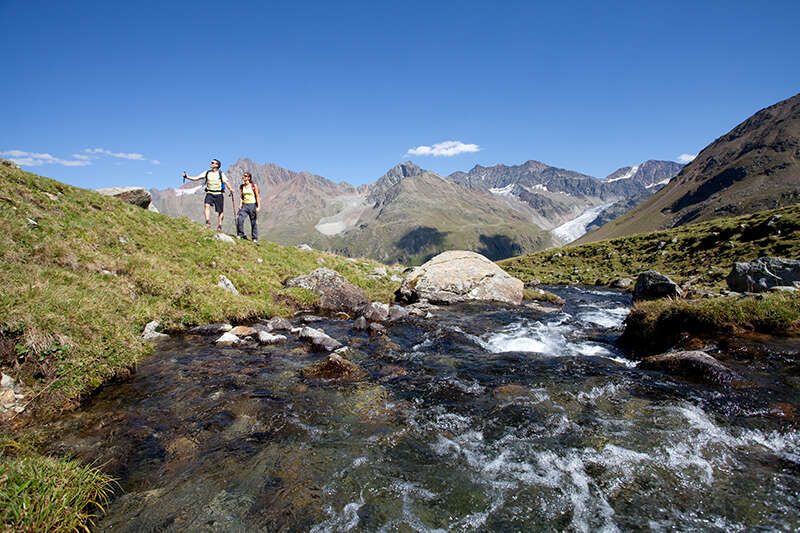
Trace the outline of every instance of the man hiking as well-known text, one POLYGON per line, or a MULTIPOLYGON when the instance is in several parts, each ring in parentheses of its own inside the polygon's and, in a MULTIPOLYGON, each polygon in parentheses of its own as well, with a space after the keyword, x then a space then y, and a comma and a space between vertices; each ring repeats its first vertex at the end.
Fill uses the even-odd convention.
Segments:
POLYGON ((224 194, 226 186, 233 203, 235 212, 235 202, 233 192, 230 184, 224 172, 220 170, 221 164, 218 159, 213 159, 210 164, 210 169, 204 173, 196 176, 189 176, 184 170, 182 178, 194 181, 205 180, 205 187, 204 212, 206 227, 211 228, 210 217, 210 208, 213 206, 218 216, 217 231, 221 231, 224 217, 224 194))
POLYGON ((243 182, 240 187, 241 207, 238 213, 237 222, 237 237, 241 238, 245 238, 244 227, 245 218, 249 216, 251 228, 252 242, 258 243, 257 214, 260 210, 260 204, 261 202, 259 190, 256 184, 252 180, 251 172, 244 172, 242 179, 243 182))

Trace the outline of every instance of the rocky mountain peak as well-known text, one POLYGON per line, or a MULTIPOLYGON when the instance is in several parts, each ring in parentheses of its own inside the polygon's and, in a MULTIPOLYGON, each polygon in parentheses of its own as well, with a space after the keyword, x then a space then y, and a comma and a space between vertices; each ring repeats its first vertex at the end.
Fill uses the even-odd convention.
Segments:
POLYGON ((368 197, 368 201, 377 205, 386 203, 389 199, 391 190, 404 179, 421 175, 427 172, 411 161, 403 161, 390 169, 370 187, 370 193, 368 197))

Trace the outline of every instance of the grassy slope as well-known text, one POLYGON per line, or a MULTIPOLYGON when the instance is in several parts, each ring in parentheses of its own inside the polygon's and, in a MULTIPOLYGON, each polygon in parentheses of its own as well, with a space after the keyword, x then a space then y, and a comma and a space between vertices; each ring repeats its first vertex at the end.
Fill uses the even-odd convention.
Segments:
POLYGON ((68 405, 146 356, 151 348, 138 337, 149 320, 160 320, 167 329, 180 329, 196 324, 227 320, 237 321, 286 313, 313 302, 313 296, 303 290, 282 288, 282 280, 324 266, 332 268, 366 290, 372 299, 389 300, 395 287, 387 278, 373 279, 366 276, 377 264, 366 260, 355 261, 328 254, 301 251, 265 242, 258 247, 247 241, 230 244, 212 240, 212 233, 185 219, 174 219, 22 171, 0 165, 0 282, 4 288, 0 300, 0 366, 29 386, 28 395, 40 393, 34 405, 52 411, 68 405), (221 273, 231 279, 242 295, 237 297, 215 286, 221 273))
POLYGON ((502 261, 500 265, 510 273, 527 282, 536 281, 547 284, 566 284, 570 283, 605 284, 622 277, 635 278, 642 270, 655 269, 667 275, 680 284, 689 281, 694 288, 718 289, 724 286, 726 277, 735 261, 744 261, 767 255, 791 258, 800 257, 800 204, 780 209, 764 211, 749 215, 719 219, 662 231, 640 234, 587 244, 565 246, 502 261))

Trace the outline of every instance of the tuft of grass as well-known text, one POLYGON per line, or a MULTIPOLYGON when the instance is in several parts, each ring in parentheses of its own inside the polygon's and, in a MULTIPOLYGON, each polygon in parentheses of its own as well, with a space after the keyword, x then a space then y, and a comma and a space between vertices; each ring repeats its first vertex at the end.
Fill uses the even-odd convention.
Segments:
POLYGON ((679 284, 689 283, 693 288, 716 290, 722 288, 734 262, 751 260, 761 256, 800 257, 800 204, 779 209, 769 210, 747 215, 723 218, 661 231, 640 234, 581 245, 569 245, 501 261, 500 266, 526 283, 608 285, 617 279, 626 277, 635 279, 641 271, 653 269, 669 276, 679 284))
POLYGON ((564 305, 564 300, 556 294, 537 288, 523 288, 523 298, 527 300, 551 303, 557 305, 564 305))
POLYGON ((763 295, 740 297, 726 297, 692 300, 672 300, 666 299, 638 302, 626 319, 624 332, 619 342, 639 356, 662 352, 673 347, 687 335, 704 337, 726 332, 745 330, 763 333, 787 335, 800 333, 800 295, 793 293, 768 293, 763 295))
POLYGON ((53 458, 28 451, 21 452, 15 442, 5 442, 0 453, 0 523, 6 531, 88 531, 93 524, 98 512, 102 512, 111 495, 113 479, 102 473, 97 467, 82 465, 75 460, 53 458))
POLYGON ((379 263, 365 259, 351 259, 316 251, 304 251, 263 241, 258 246, 247 240, 229 244, 212 239, 214 233, 187 219, 176 219, 142 209, 108 197, 13 168, 0 165, 0 287, 0 367, 30 388, 25 395, 35 400, 18 420, 30 420, 29 412, 45 417, 77 405, 81 398, 111 378, 122 375, 151 352, 151 346, 139 337, 146 322, 159 320, 164 330, 179 331, 197 324, 222 321, 241 322, 257 317, 284 316, 316 304, 316 296, 306 291, 284 288, 284 280, 323 267, 332 268, 366 291, 371 300, 390 302, 398 285, 388 277, 371 275, 379 263), (216 286, 221 274, 229 278, 241 293, 237 297, 216 286))

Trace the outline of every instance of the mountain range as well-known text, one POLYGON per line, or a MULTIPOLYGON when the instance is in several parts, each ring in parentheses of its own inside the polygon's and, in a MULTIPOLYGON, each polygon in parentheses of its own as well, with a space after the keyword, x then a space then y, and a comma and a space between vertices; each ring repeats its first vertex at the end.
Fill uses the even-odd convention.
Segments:
MULTIPOLYGON (((307 172, 295 172, 270 163, 260 164, 242 158, 226 170, 237 189, 244 171, 249 171, 260 188, 264 207, 259 218, 259 229, 264 237, 283 244, 308 244, 315 248, 349 255, 370 257, 381 261, 417 264, 444 250, 454 248, 475 250, 493 259, 500 259, 571 241, 580 236, 603 212, 651 195, 680 170, 681 164, 664 161, 647 161, 639 165, 623 167, 602 179, 532 161, 517 165, 476 166, 469 171, 440 176, 409 161, 398 164, 373 183, 356 187, 347 183, 338 183, 307 172)), ((151 190, 154 205, 161 213, 202 221, 203 187, 195 181, 174 189, 151 190)), ((223 228, 229 232, 234 232, 233 213, 229 210, 223 228)))
POLYGON ((800 201, 800 93, 759 111, 707 146, 672 180, 661 190, 623 215, 582 237, 579 242, 589 242, 654 230, 665 229, 725 216, 745 214, 761 210, 791 205, 800 201))

